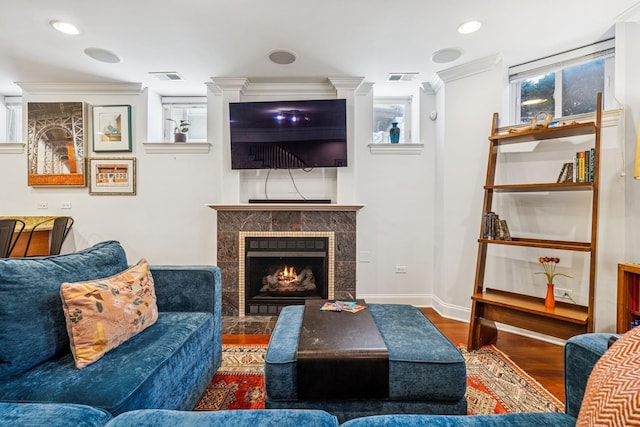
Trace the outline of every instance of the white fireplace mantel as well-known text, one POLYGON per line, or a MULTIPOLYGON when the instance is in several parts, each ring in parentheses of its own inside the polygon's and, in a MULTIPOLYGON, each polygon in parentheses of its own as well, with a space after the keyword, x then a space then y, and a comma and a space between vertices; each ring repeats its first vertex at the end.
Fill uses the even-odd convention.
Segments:
POLYGON ((352 204, 348 205, 340 204, 327 204, 305 203, 253 203, 249 204, 208 204, 207 206, 217 211, 358 211, 366 205, 361 204, 352 204))

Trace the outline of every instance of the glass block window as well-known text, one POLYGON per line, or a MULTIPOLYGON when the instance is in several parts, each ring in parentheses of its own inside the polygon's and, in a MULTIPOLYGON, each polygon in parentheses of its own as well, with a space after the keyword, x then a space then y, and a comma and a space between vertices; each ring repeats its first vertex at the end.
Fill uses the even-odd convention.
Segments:
POLYGON ((167 119, 171 119, 178 123, 182 120, 187 120, 190 124, 189 130, 187 134, 187 142, 203 142, 207 141, 207 110, 206 97, 162 97, 163 117, 163 140, 169 142, 174 142, 174 135, 175 123, 167 119))
POLYGON ((389 130, 392 126, 392 122, 397 122, 400 129, 400 143, 407 142, 411 142, 411 97, 375 97, 373 108, 373 143, 389 143, 389 130))
POLYGON ((22 111, 22 98, 18 96, 5 96, 4 101, 6 112, 6 133, 5 142, 12 143, 22 143, 22 120, 23 116, 22 111))

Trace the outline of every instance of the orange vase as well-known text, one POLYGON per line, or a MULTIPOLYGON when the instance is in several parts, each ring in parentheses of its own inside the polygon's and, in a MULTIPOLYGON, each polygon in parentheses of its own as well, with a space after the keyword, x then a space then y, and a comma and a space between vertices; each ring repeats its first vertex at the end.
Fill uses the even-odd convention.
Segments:
POLYGON ((555 308, 554 289, 554 285, 553 283, 549 283, 548 285, 547 283, 547 291, 545 299, 545 308, 546 308, 550 309, 555 308))

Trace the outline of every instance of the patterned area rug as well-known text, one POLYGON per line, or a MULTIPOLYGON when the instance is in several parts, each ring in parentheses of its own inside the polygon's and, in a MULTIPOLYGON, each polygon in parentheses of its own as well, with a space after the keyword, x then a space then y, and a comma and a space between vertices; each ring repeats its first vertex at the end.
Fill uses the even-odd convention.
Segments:
MULTIPOLYGON (((469 353, 464 345, 458 345, 465 359, 467 367, 467 391, 468 411, 470 415, 500 413, 529 412, 564 412, 564 404, 509 359, 506 355, 493 346, 487 346, 469 353)), ((266 345, 224 345, 221 366, 196 406, 193 410, 250 409, 263 409, 265 396, 263 370, 266 345)))
POLYGON ((264 382, 264 356, 266 352, 266 345, 223 345, 222 360, 220 367, 209 385, 194 408, 194 410, 252 409, 263 409, 265 397, 264 382))
POLYGON ((538 382, 519 367, 502 352, 492 345, 486 346, 471 352, 466 351, 466 345, 457 344, 464 357, 467 369, 467 389, 466 394, 469 414, 488 414, 530 412, 564 412, 564 404, 538 382))

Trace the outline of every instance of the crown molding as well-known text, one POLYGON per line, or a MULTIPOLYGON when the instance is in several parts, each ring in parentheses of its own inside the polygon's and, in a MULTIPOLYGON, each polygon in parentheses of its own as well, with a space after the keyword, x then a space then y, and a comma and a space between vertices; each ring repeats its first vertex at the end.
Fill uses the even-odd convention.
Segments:
POLYGON ((227 90, 235 90, 243 92, 249 83, 249 78, 219 77, 211 77, 212 83, 207 83, 207 85, 211 91, 217 94, 221 94, 222 91, 227 90))
POLYGON ((333 86, 336 90, 350 90, 354 91, 361 85, 364 80, 364 77, 353 77, 347 76, 345 77, 328 77, 328 80, 333 86))
POLYGON ((356 91, 356 95, 360 96, 364 96, 368 95, 371 91, 375 83, 371 82, 362 82, 362 84, 360 85, 356 91))
POLYGON ((437 90, 436 90, 431 82, 424 82, 421 84, 421 88, 423 92, 427 95, 435 95, 437 92, 437 90))
POLYGON ((21 88, 25 92, 31 94, 128 94, 139 95, 143 90, 143 84, 138 82, 122 83, 58 83, 26 82, 16 82, 15 84, 21 88))
POLYGON ((450 82, 494 69, 502 60, 502 54, 496 54, 450 68, 436 73, 439 78, 445 83, 449 83, 450 82))

